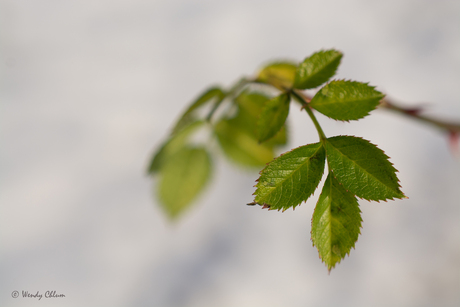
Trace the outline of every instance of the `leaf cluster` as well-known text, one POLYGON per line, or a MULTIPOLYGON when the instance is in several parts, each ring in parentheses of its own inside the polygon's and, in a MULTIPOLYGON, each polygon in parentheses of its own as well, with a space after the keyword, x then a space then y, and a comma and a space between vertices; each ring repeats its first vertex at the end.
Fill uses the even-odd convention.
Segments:
POLYGON ((259 205, 270 210, 285 210, 296 207, 309 198, 317 188, 327 167, 327 177, 313 214, 311 236, 313 245, 317 247, 320 256, 330 270, 353 249, 360 233, 362 219, 357 198, 373 201, 389 200, 405 198, 396 175, 396 170, 382 150, 370 142, 359 137, 346 135, 326 137, 313 112, 317 111, 332 119, 342 121, 359 120, 375 109, 384 95, 368 84, 349 80, 332 80, 342 59, 342 53, 336 50, 323 50, 313 54, 298 64, 290 62, 275 62, 263 67, 255 78, 241 80, 228 90, 217 87, 210 88, 194 101, 178 120, 170 136, 153 156, 148 173, 159 177, 158 195, 165 212, 173 219, 188 207, 208 182, 212 170, 211 155, 212 142, 216 143, 225 156, 235 163, 247 167, 264 167, 257 181, 254 201, 248 205, 259 205), (314 123, 319 136, 319 142, 301 146, 285 153, 274 159, 276 148, 287 143, 287 122, 291 101, 299 103, 314 123), (190 137, 202 128, 208 130, 212 136, 210 144, 195 144, 190 137), (316 89, 316 93, 310 100, 303 91, 316 89), (200 115, 200 109, 205 109, 204 117, 200 115))
MULTIPOLYGON (((263 143, 259 142, 261 132, 258 128, 259 116, 270 102, 270 97, 264 92, 247 90, 245 83, 238 83, 231 89, 227 91, 219 87, 212 87, 201 94, 183 113, 177 121, 168 137, 154 154, 151 159, 147 173, 157 179, 156 191, 161 207, 172 220, 185 213, 209 182, 212 174, 214 149, 216 144, 220 147, 220 151, 232 162, 247 168, 262 168, 275 157, 275 150, 287 143, 287 130, 284 124, 285 118, 277 131, 269 136, 270 140, 263 143), (205 142, 197 142, 195 136, 201 134, 211 135, 210 141, 205 142), (216 113, 218 108, 225 109, 219 117, 216 113)), ((284 101, 284 106, 289 108, 289 101, 284 101)))

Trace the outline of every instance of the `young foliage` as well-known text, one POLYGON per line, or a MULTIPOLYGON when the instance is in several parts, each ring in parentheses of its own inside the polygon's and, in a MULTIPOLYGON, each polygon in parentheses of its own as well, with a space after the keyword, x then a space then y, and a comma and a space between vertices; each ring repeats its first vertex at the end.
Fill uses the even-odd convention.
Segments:
POLYGON ((233 119, 223 119, 215 125, 214 130, 222 150, 227 156, 229 158, 234 162, 244 166, 255 167, 260 167, 272 160, 274 156, 273 147, 267 146, 264 144, 260 144, 255 136, 246 130, 241 126, 237 124, 237 118, 233 119))
POLYGON ((206 149, 201 147, 196 148, 185 146, 171 156, 165 163, 162 169, 162 175, 158 187, 158 193, 159 197, 162 201, 164 211, 171 218, 175 218, 186 209, 191 202, 201 191, 208 181, 211 173, 211 161, 210 156, 206 149))
POLYGON ((326 85, 319 91, 316 94, 311 101, 310 106, 325 115, 333 119, 345 121, 360 119, 368 115, 370 111, 374 110, 384 96, 383 94, 375 90, 374 87, 368 86, 367 84, 353 81, 337 80, 336 81, 332 81, 326 85))
POLYGON ((256 81, 259 82, 273 85, 275 87, 281 90, 292 88, 294 82, 297 65, 293 63, 287 62, 275 62, 277 63, 272 63, 266 66, 260 71, 256 81))
POLYGON ((383 151, 369 141, 353 136, 326 137, 313 112, 315 110, 333 119, 344 121, 357 120, 366 116, 380 103, 384 95, 368 84, 354 81, 336 80, 329 81, 335 74, 343 56, 341 52, 331 49, 314 53, 298 65, 290 62, 277 62, 266 65, 254 79, 243 78, 228 90, 217 87, 210 88, 194 101, 177 122, 172 134, 154 155, 148 169, 150 175, 159 177, 157 194, 163 208, 169 217, 175 218, 185 210, 203 189, 211 176, 211 155, 216 143, 227 158, 238 165, 248 167, 264 167, 255 186, 254 201, 248 205, 259 205, 270 210, 285 210, 299 205, 310 197, 318 187, 327 163, 328 175, 312 217, 311 240, 329 271, 354 248, 359 235, 362 222, 357 198, 374 201, 400 199, 405 198, 396 175, 396 170, 383 151), (286 120, 290 110, 290 102, 292 97, 305 109, 318 131, 319 142, 298 147, 275 158, 276 148, 287 143, 286 120), (205 144, 197 144, 191 140, 198 128, 206 128, 213 139, 205 144), (300 90, 317 88, 327 82, 312 98, 300 90), (197 115, 197 109, 210 104, 207 116, 197 115))
POLYGON ((259 143, 263 142, 273 137, 280 131, 284 124, 287 118, 289 111, 290 98, 289 94, 282 94, 267 102, 264 107, 260 115, 258 122, 258 139, 259 143))
POLYGON ((342 57, 342 53, 335 50, 329 50, 325 51, 319 51, 304 60, 298 67, 295 74, 294 88, 299 89, 309 89, 314 88, 328 81, 336 72, 342 57))
POLYGON ((173 134, 176 133, 186 126, 195 119, 193 117, 195 111, 201 107, 215 100, 215 104, 217 105, 225 98, 225 93, 218 87, 212 87, 207 90, 197 98, 183 114, 176 124, 173 130, 173 134))
POLYGON ((260 144, 257 134, 257 123, 260 115, 265 107, 269 102, 269 97, 259 93, 254 93, 242 92, 234 101, 237 108, 237 113, 234 117, 221 119, 214 127, 214 132, 217 138, 221 148, 227 157, 233 162, 246 167, 260 167, 272 160, 275 154, 273 149, 279 145, 283 145, 287 142, 286 130, 281 127, 279 132, 268 142, 260 144))
POLYGON ((160 148, 153 157, 148 168, 148 174, 154 174, 159 171, 162 166, 168 158, 183 147, 184 147, 188 138, 193 132, 205 123, 202 121, 196 121, 183 128, 178 132, 172 135, 160 148))
POLYGON ((405 196, 400 190, 400 186, 396 174, 396 170, 390 162, 382 150, 368 141, 354 136, 338 136, 329 138, 326 140, 326 149, 329 166, 332 172, 337 179, 344 187, 355 195, 363 199, 376 201, 397 198, 405 198, 405 196))
POLYGON ((257 189, 254 194, 255 198, 254 203, 267 207, 271 210, 285 210, 291 207, 294 208, 302 202, 307 200, 315 190, 321 179, 323 173, 325 160, 325 152, 323 146, 319 143, 302 146, 284 154, 272 161, 263 169, 256 185, 257 189))
POLYGON ((311 232, 313 245, 315 245, 318 249, 320 257, 327 266, 329 271, 348 254, 354 247, 360 233, 361 224, 362 220, 360 214, 361 212, 356 198, 337 181, 330 172, 324 184, 324 185, 313 215, 311 232))

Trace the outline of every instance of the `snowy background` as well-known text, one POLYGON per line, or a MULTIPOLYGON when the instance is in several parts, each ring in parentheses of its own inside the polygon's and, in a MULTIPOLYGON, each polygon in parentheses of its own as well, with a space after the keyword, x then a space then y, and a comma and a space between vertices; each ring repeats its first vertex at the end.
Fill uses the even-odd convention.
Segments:
MULTIPOLYGON (((345 53, 337 77, 369 82, 391 98, 409 105, 423 104, 431 115, 460 120, 460 3, 456 1, 195 1, 138 0, 114 1, 0 0, 0 306, 219 306, 223 307, 240 306, 460 306, 460 160, 450 153, 445 136, 431 128, 384 111, 374 111, 372 116, 355 123, 339 123, 318 115, 326 135, 349 134, 362 136, 384 149, 400 172, 398 176, 408 200, 376 203, 360 202, 365 222, 355 250, 329 274, 310 241, 310 219, 319 192, 300 208, 280 213, 248 207, 257 173, 240 170, 219 158, 213 181, 191 211, 176 224, 168 223, 152 194, 152 181, 144 175, 151 152, 161 143, 182 109, 203 89, 215 82, 227 86, 243 75, 251 75, 266 61, 281 58, 301 60, 321 48, 337 48, 345 53), (55 291, 66 298, 11 298, 14 290, 35 292, 55 291)), ((317 141, 317 134, 307 116, 292 107, 290 118, 292 136, 290 148, 317 141)))

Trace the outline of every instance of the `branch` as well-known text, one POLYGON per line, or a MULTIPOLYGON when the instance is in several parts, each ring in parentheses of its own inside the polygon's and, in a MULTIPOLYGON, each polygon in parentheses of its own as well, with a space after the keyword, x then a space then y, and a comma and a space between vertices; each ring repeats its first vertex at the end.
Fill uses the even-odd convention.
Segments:
POLYGON ((407 108, 395 105, 395 104, 387 99, 383 99, 380 103, 379 107, 397 112, 406 116, 414 119, 437 127, 447 133, 456 135, 460 133, 460 123, 450 122, 438 119, 431 118, 427 116, 421 115, 422 109, 421 107, 417 107, 407 108))
MULTIPOLYGON (((421 115, 422 111, 422 107, 414 107, 408 108, 397 105, 393 102, 387 99, 382 99, 380 102, 379 108, 390 110, 398 113, 419 121, 435 126, 440 129, 444 132, 446 132, 451 136, 455 136, 460 135, 460 122, 452 122, 439 119, 435 119, 428 116, 421 115)), ((302 92, 297 90, 295 93, 301 96, 305 103, 309 103, 313 97, 306 94, 302 92)), ((304 109, 307 104, 303 104, 304 109)))

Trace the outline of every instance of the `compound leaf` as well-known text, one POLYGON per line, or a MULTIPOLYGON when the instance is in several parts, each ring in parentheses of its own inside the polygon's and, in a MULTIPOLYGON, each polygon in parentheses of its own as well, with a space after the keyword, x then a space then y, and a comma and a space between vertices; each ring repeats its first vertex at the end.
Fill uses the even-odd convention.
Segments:
POLYGON ((296 71, 294 84, 294 88, 301 89, 309 89, 314 88, 328 81, 336 72, 342 58, 343 54, 337 50, 331 49, 332 50, 320 51, 315 53, 303 61, 298 67, 296 71))
POLYGON ((360 233, 361 224, 362 220, 360 214, 361 212, 356 198, 349 192, 329 173, 314 211, 312 221, 312 228, 311 232, 313 245, 317 247, 321 259, 327 266, 329 271, 349 253, 354 247, 360 233))
POLYGON ((256 185, 255 198, 255 203, 277 210, 285 210, 291 207, 294 208, 302 202, 307 200, 315 190, 320 181, 324 171, 325 153, 323 146, 319 143, 315 143, 299 147, 280 156, 271 162, 263 169, 256 185))
POLYGON ((224 119, 218 122, 214 127, 214 131, 217 136, 220 145, 227 157, 231 159, 231 160, 244 166, 259 167, 264 165, 274 158, 273 148, 264 144, 259 144, 254 134, 252 134, 245 129, 244 126, 238 125, 238 118, 232 119, 224 119))
POLYGON ((167 159, 165 165, 162 167, 158 193, 161 205, 170 218, 175 218, 187 208, 205 186, 209 179, 211 172, 211 161, 210 156, 204 148, 196 148, 185 146, 167 159))
POLYGON ((148 168, 147 173, 152 175, 158 172, 165 162, 165 160, 183 147, 184 147, 186 142, 188 138, 193 132, 205 123, 202 121, 196 121, 183 128, 177 133, 172 135, 160 148, 152 157, 148 168))
POLYGON ((344 121, 360 119, 368 115, 370 111, 374 110, 384 96, 381 92, 377 91, 373 87, 366 84, 354 81, 334 80, 327 84, 322 89, 318 91, 311 101, 310 106, 325 115, 331 118, 344 121))
POLYGON ((294 82, 297 65, 290 62, 276 62, 270 64, 266 66, 260 71, 256 81, 273 85, 274 86, 281 90, 284 90, 288 88, 292 88, 294 82))
POLYGON ((176 133, 184 127, 191 121, 193 121, 192 115, 195 110, 204 105, 216 99, 218 104, 225 98, 225 94, 221 88, 217 87, 212 87, 207 90, 200 95, 189 107, 183 114, 177 122, 174 128, 172 134, 176 133))
POLYGON ((260 143, 265 141, 271 138, 277 134, 283 126, 289 113, 290 98, 289 94, 284 93, 272 99, 266 103, 259 118, 258 123, 258 140, 260 143))
POLYGON ((396 170, 388 159, 384 152, 375 145, 364 139, 352 136, 337 136, 326 139, 326 151, 329 167, 333 174, 342 185, 349 191, 360 198, 377 201, 398 198, 406 198, 400 189, 399 181, 396 175, 396 170))

